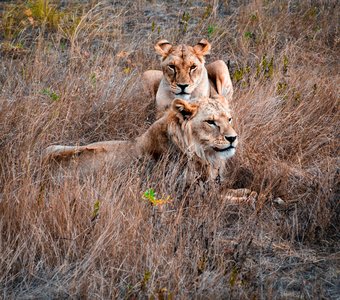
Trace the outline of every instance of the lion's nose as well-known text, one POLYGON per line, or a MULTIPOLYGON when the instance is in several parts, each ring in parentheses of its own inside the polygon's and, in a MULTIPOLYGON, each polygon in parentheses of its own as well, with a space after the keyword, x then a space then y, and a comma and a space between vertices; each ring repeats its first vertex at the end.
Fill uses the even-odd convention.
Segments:
POLYGON ((232 143, 236 140, 237 136, 225 136, 225 139, 231 143, 232 143))
POLYGON ((185 88, 186 88, 190 85, 186 84, 177 84, 178 87, 181 88, 182 92, 186 91, 185 90, 185 88))

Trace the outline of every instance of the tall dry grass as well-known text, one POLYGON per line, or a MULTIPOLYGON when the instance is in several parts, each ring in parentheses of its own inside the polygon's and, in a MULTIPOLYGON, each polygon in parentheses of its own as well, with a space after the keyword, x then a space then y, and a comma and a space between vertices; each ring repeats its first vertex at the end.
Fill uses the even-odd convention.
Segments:
MULTIPOLYGON (((154 298, 162 299, 189 298, 271 299, 324 298, 336 299, 339 295, 339 168, 338 164, 339 108, 339 45, 338 24, 339 8, 336 1, 215 1, 175 2, 145 1, 118 3, 93 1, 82 6, 54 6, 56 13, 74 14, 75 23, 66 30, 63 22, 47 24, 49 19, 37 17, 33 27, 26 20, 11 31, 11 36, 1 31, 0 156, 0 229, 0 289, 2 298, 34 299, 39 298, 154 298), (158 162, 146 161, 134 162, 124 170, 105 169, 95 174, 81 177, 73 170, 65 170, 42 162, 42 149, 51 144, 83 144, 101 140, 134 138, 146 130, 154 119, 153 102, 141 92, 140 79, 143 71, 160 66, 152 45, 161 37, 176 42, 196 43, 202 37, 208 38, 214 47, 208 61, 223 59, 229 62, 236 93, 232 102, 235 124, 241 140, 237 155, 228 162, 228 177, 220 186, 204 186, 185 177, 186 164, 166 156, 158 162), (255 209, 245 205, 236 206, 222 197, 227 187, 248 187, 261 194, 255 209), (141 195, 151 187, 161 196, 170 196, 172 202, 158 207, 153 206, 141 195), (279 197, 285 202, 280 205, 272 201, 279 197)), ((24 2, 3 4, 2 14, 27 8, 24 2)))

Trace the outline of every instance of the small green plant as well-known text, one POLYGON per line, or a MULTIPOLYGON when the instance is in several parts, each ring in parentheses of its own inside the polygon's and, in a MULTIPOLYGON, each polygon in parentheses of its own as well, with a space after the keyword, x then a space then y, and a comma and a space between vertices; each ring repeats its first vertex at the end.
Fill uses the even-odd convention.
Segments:
POLYGON ((286 82, 279 82, 277 85, 277 92, 280 96, 281 95, 285 94, 286 91, 288 86, 286 82))
POLYGON ((296 91, 293 96, 293 98, 297 105, 298 104, 301 102, 301 93, 297 91, 296 91))
POLYGON ((182 21, 188 23, 191 17, 189 13, 188 12, 184 12, 182 16, 182 21))
POLYGON ((62 51, 65 51, 66 50, 66 46, 67 46, 65 41, 61 41, 60 43, 60 47, 62 51))
POLYGON ((207 18, 212 14, 213 8, 211 5, 208 5, 205 9, 204 13, 202 17, 202 19, 206 19, 207 18))
POLYGON ((155 193, 154 189, 150 188, 146 190, 143 195, 144 197, 150 200, 154 200, 155 198, 155 193))
POLYGON ((145 290, 147 284, 151 277, 151 272, 149 271, 145 271, 145 272, 141 281, 141 289, 144 290, 145 290))
POLYGON ((158 299, 159 300, 172 300, 173 298, 173 294, 170 292, 169 292, 167 288, 163 287, 164 288, 160 288, 157 293, 158 299))
POLYGON ((264 77, 268 79, 273 77, 274 71, 274 59, 272 56, 268 62, 268 60, 266 55, 263 55, 263 56, 260 63, 257 64, 256 71, 256 77, 258 77, 262 74, 264 77))
POLYGON ((318 13, 318 8, 316 7, 311 7, 311 8, 307 10, 307 11, 304 15, 303 17, 304 21, 315 21, 317 16, 319 12, 318 13))
POLYGON ((28 18, 29 22, 34 26, 45 26, 51 30, 56 31, 60 28, 69 36, 73 34, 79 23, 81 18, 73 12, 65 12, 59 10, 47 0, 35 0, 27 2, 27 6, 28 7, 25 11, 25 14, 28 18))
POLYGON ((132 69, 129 67, 124 67, 123 70, 123 72, 127 75, 131 73, 132 69))
POLYGON ((234 287, 237 282, 237 278, 238 278, 239 271, 237 267, 233 267, 233 268, 230 275, 229 282, 230 286, 233 287, 234 287))
POLYGON ((258 18, 256 13, 250 15, 250 20, 252 21, 256 21, 258 18))
POLYGON ((250 73, 251 70, 249 66, 245 66, 247 67, 241 68, 236 69, 232 75, 232 78, 236 83, 242 80, 243 78, 244 80, 245 75, 250 73))
POLYGON ((41 94, 48 96, 51 100, 56 101, 58 101, 60 98, 60 96, 55 92, 49 88, 43 88, 45 89, 41 90, 41 94))
POLYGON ((208 37, 211 38, 212 36, 216 31, 217 27, 213 25, 209 25, 207 30, 208 32, 208 37))
POLYGON ((90 77, 91 84, 94 86, 95 86, 97 82, 97 78, 96 73, 92 73, 90 77))
POLYGON ((92 219, 93 220, 98 217, 99 214, 100 202, 98 199, 97 202, 96 200, 93 206, 92 219))
POLYGON ((57 29, 61 19, 62 19, 64 15, 63 13, 58 11, 55 7, 52 6, 48 0, 33 0, 35 1, 30 1, 27 3, 27 7, 28 7, 25 11, 25 15, 27 16, 31 23, 32 24, 38 23, 41 24, 46 24, 49 28, 53 29, 57 29))
POLYGON ((2 42, 4 43, 0 43, 0 50, 3 55, 6 55, 14 57, 12 58, 20 57, 20 56, 29 52, 29 50, 25 48, 23 44, 19 42, 18 43, 14 43, 7 41, 2 42))
POLYGON ((146 190, 143 195, 143 198, 148 201, 154 206, 158 206, 169 203, 171 200, 170 196, 167 196, 164 200, 164 197, 162 197, 159 199, 156 198, 156 194, 154 189, 150 188, 146 190))
POLYGON ((243 69, 238 69, 234 72, 233 76, 232 76, 236 83, 237 82, 238 82, 243 79, 243 73, 244 75, 243 69))
POLYGON ((285 54, 283 57, 283 73, 286 74, 288 70, 288 61, 289 63, 288 58, 285 54))
POLYGON ((184 34, 185 32, 186 34, 188 27, 188 23, 191 17, 189 13, 188 12, 184 12, 182 16, 181 22, 183 26, 182 30, 184 34))
POLYGON ((205 271, 207 264, 208 260, 206 256, 206 254, 203 254, 199 259, 197 263, 197 270, 199 275, 203 273, 205 271))
POLYGON ((255 38, 255 34, 254 33, 250 31, 246 31, 244 34, 245 38, 250 39, 248 40, 253 39, 255 38))
MULTIPOLYGON (((1 19, 0 34, 7 40, 11 40, 17 37, 21 32, 27 28, 39 28, 53 32, 61 31, 67 39, 73 34, 81 19, 80 14, 82 13, 77 9, 59 10, 56 5, 52 4, 50 0, 31 0, 29 1, 18 1, 21 3, 15 4, 4 4, 3 11, 1 14, 1 19)), ((31 33, 37 33, 34 29, 31 33)))
POLYGON ((272 56, 268 65, 268 68, 266 70, 266 77, 268 78, 272 78, 274 73, 274 59, 272 56))
POLYGON ((29 23, 26 16, 25 17, 25 12, 22 5, 17 5, 11 4, 13 5, 7 4, 9 5, 4 5, 3 10, 3 12, 1 12, 0 32, 3 36, 5 39, 10 40, 18 36, 19 33, 27 26, 29 26, 29 23))
POLYGON ((153 20, 151 26, 151 31, 154 32, 156 27, 156 24, 153 20))

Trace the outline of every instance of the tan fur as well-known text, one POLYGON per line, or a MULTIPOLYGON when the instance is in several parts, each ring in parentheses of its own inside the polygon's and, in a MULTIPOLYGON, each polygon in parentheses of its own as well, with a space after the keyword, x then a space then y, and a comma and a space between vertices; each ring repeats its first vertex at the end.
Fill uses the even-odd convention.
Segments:
POLYGON ((228 69, 225 63, 221 59, 210 64, 205 67, 205 61, 204 56, 209 53, 211 46, 207 41, 203 39, 196 46, 182 45, 172 46, 168 41, 164 40, 159 41, 155 46, 155 50, 161 57, 161 61, 162 71, 152 70, 146 71, 143 75, 143 84, 146 91, 154 97, 156 97, 156 108, 158 116, 162 115, 176 97, 189 101, 197 97, 206 97, 220 95, 225 97, 218 99, 224 103, 231 99, 233 93, 233 89, 228 69))
MULTIPOLYGON (((157 158, 171 149, 176 152, 183 153, 197 172, 201 172, 202 177, 206 180, 215 180, 218 176, 222 179, 225 163, 235 152, 235 148, 224 151, 217 151, 230 148, 231 146, 236 147, 238 142, 236 133, 231 125, 231 118, 229 108, 225 106, 217 98, 199 98, 193 104, 181 99, 174 99, 171 108, 142 135, 135 140, 129 141, 104 141, 82 146, 50 146, 45 151, 45 159, 65 160, 68 165, 72 162, 83 172, 89 172, 103 168, 108 164, 121 168, 125 167, 134 160, 146 156, 157 158)), ((254 206, 258 194, 248 189, 229 189, 223 197, 227 200, 236 204, 248 203, 254 206)))
POLYGON ((150 126, 148 130, 134 141, 107 141, 94 143, 83 146, 51 146, 46 149, 46 156, 50 158, 75 158, 80 169, 87 170, 100 169, 106 163, 125 166, 134 159, 147 155, 158 157, 165 153, 171 148, 183 153, 191 160, 203 167, 209 178, 215 178, 223 168, 226 159, 232 156, 235 152, 235 148, 226 149, 231 146, 236 147, 238 142, 236 133, 230 123, 230 113, 229 109, 221 104, 218 100, 209 98, 202 98, 193 103, 189 103, 185 100, 179 99, 174 100, 171 109, 160 119, 150 126), (226 139, 234 139, 232 142, 226 139))

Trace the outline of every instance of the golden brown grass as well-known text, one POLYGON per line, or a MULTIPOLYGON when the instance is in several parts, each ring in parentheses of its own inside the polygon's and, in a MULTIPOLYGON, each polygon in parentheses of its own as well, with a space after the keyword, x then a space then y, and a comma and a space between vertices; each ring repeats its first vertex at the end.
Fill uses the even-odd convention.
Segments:
MULTIPOLYGON (((339 6, 333 1, 236 1, 228 5, 221 1, 183 2, 139 1, 113 4, 93 1, 86 5, 59 7, 50 0, 51 12, 64 18, 40 18, 32 25, 26 14, 20 14, 25 23, 8 23, 1 33, 0 88, 0 215, 0 294, 2 298, 34 299, 39 298, 144 298, 169 299, 173 298, 286 299, 338 298, 339 294, 339 168, 338 164, 339 110, 339 43, 338 26, 339 6), (146 161, 135 162, 122 171, 108 169, 82 178, 74 171, 61 170, 42 161, 42 149, 51 144, 83 144, 101 140, 133 138, 144 132, 153 120, 153 102, 142 93, 139 80, 143 71, 160 66, 152 45, 160 38, 194 44, 201 38, 208 38, 214 47, 209 62, 220 58, 229 61, 235 87, 233 106, 235 125, 242 139, 237 154, 228 164, 228 179, 219 186, 204 186, 185 177, 186 166, 170 156, 158 162, 146 161), (261 194, 255 210, 248 206, 236 206, 223 199, 223 190, 229 187, 248 187, 261 194), (162 206, 152 206, 142 195, 149 188, 153 188, 160 197, 170 196, 171 202, 162 206), (285 203, 280 205, 275 202, 279 196, 285 203), (74 21, 65 25, 64 19, 74 21)), ((19 0, 16 4, 2 4, 2 15, 13 9, 19 12, 27 6, 19 0)))

